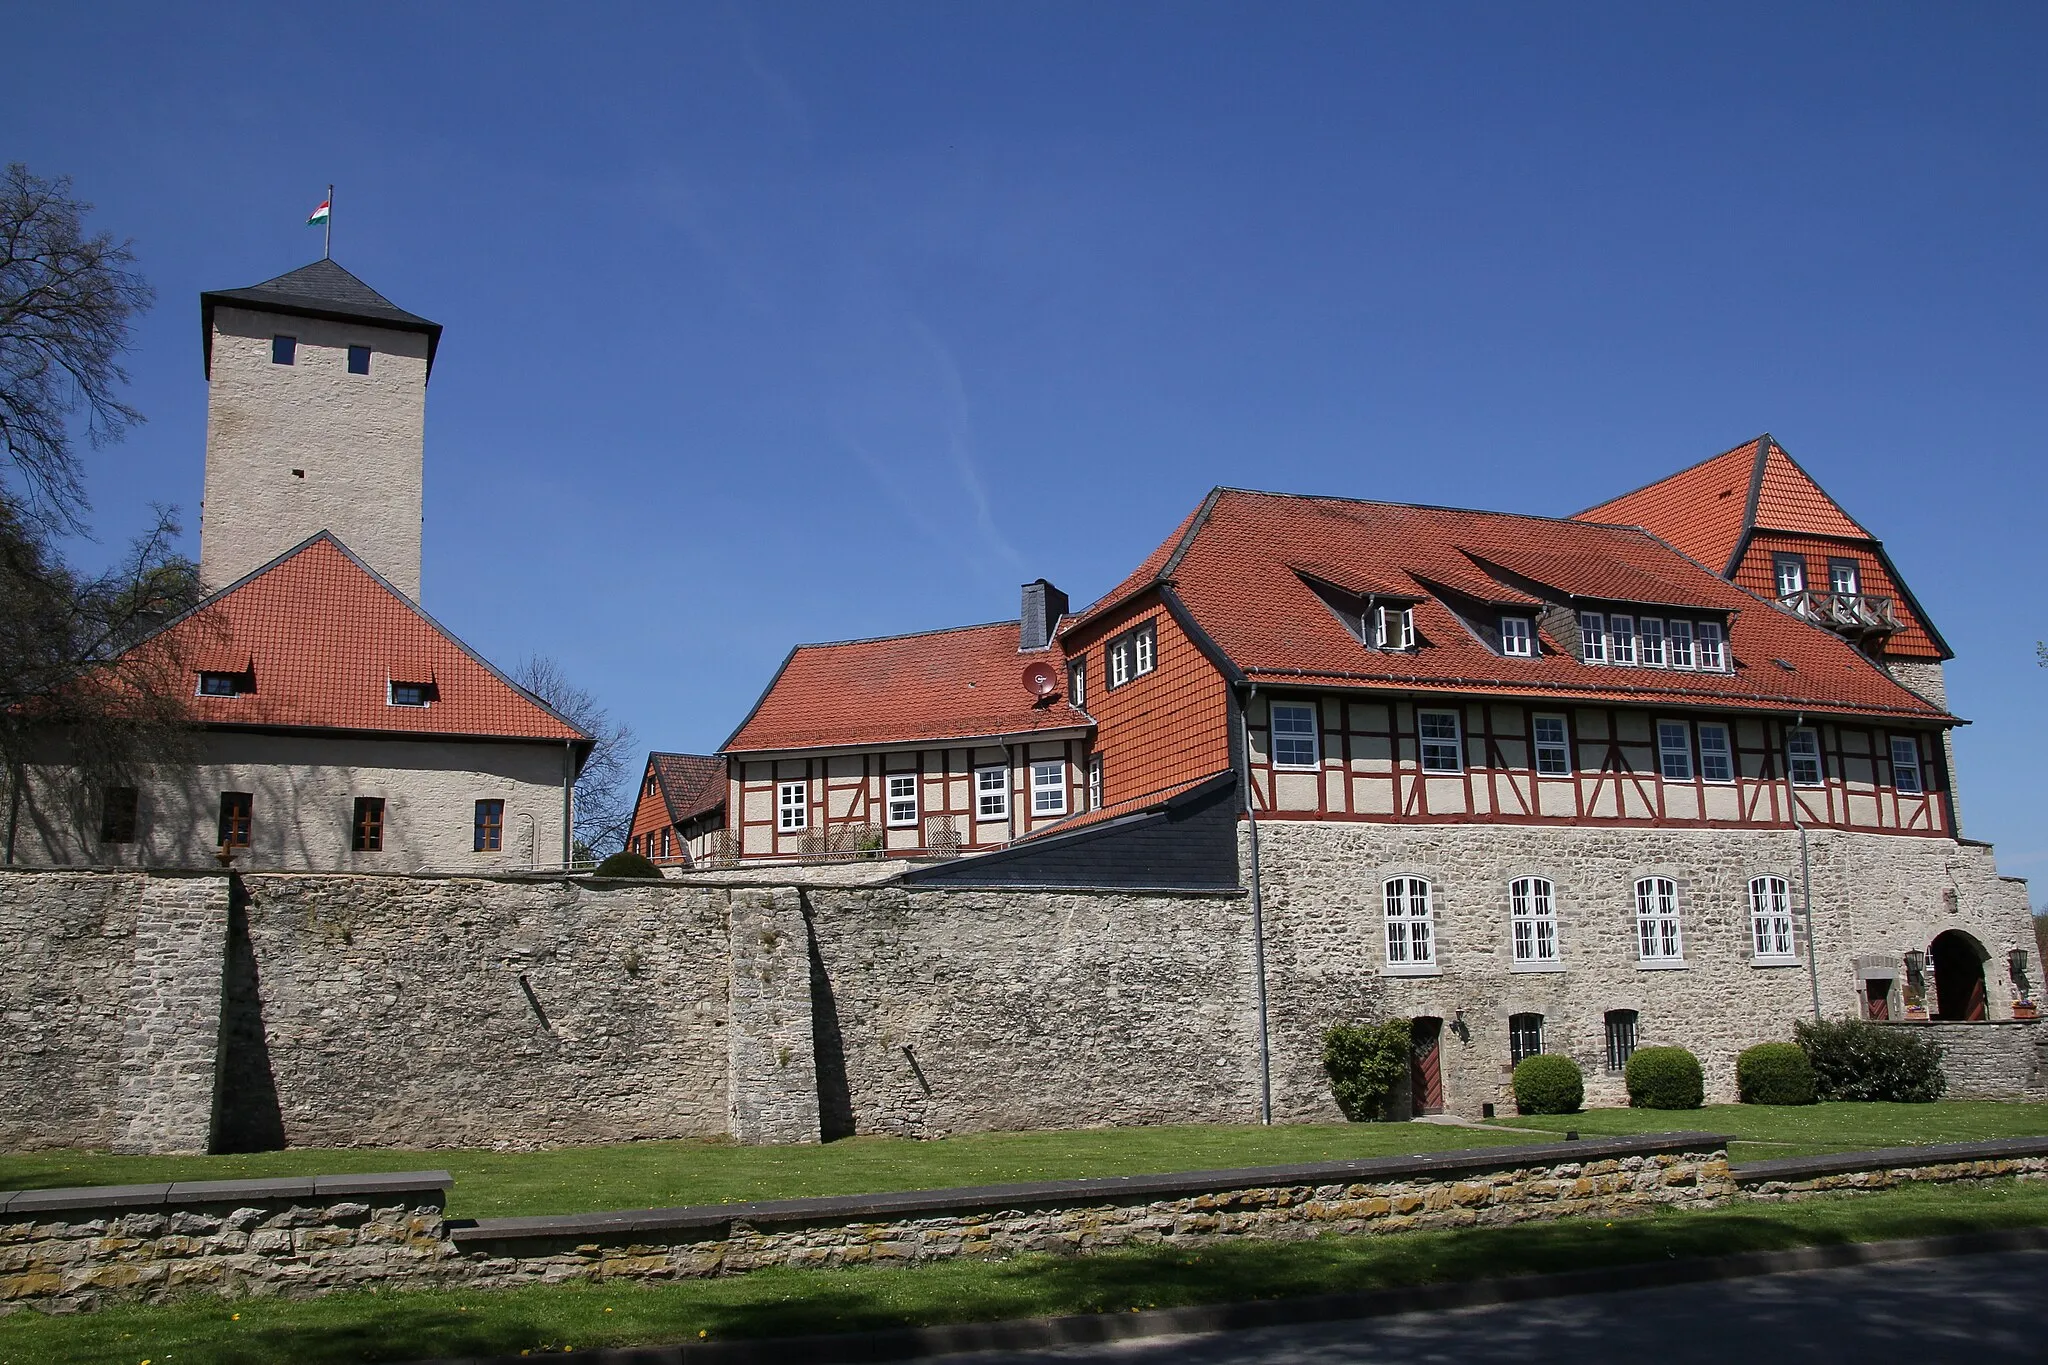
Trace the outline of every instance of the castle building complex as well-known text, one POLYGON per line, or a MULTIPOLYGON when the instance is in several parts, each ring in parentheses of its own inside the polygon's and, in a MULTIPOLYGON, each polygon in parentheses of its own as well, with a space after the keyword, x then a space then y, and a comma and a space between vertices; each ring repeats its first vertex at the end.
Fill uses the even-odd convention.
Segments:
POLYGON ((213 595, 134 646, 130 658, 190 697, 194 752, 95 784, 75 782, 66 738, 52 735, 47 765, 30 766, 8 794, 5 861, 19 865, 195 867, 223 858, 249 868, 383 872, 502 870, 564 864, 570 856, 571 792, 592 740, 457 639, 420 607, 425 395, 442 327, 396 307, 334 262, 324 259, 260 285, 201 295, 208 416, 200 564, 213 595))

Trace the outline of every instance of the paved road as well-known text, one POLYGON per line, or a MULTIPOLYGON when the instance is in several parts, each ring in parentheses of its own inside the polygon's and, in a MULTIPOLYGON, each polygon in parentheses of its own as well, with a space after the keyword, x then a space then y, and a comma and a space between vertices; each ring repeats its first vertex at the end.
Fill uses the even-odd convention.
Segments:
POLYGON ((1810 1272, 1358 1321, 1020 1352, 987 1352, 931 1358, 926 1365, 1049 1365, 1083 1362, 1117 1365, 1468 1365, 1770 1365, 1774 1362, 1842 1362, 1849 1365, 2000 1365, 2006 1362, 2048 1362, 2048 1252, 2017 1252, 1810 1272))

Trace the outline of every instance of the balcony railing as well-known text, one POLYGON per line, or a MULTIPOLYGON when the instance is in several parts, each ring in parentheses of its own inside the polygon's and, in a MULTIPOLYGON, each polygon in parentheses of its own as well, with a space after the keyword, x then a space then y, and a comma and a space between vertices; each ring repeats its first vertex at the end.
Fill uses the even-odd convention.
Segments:
POLYGON ((1780 605, 1794 614, 1845 635, 1887 635, 1903 628, 1903 624, 1895 614, 1893 598, 1878 596, 1808 589, 1779 597, 1780 605))

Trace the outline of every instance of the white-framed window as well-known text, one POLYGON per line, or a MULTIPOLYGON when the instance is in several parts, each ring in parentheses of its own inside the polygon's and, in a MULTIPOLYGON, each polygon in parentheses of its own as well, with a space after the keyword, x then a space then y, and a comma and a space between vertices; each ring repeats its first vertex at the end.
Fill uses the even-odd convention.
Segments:
POLYGON ((1594 612, 1581 612, 1579 616, 1582 645, 1582 661, 1589 663, 1604 663, 1607 659, 1604 615, 1594 612))
POLYGON ((1082 656, 1071 661, 1068 666, 1068 702, 1076 708, 1085 708, 1086 700, 1086 657, 1082 656))
POLYGON ((1277 767, 1314 768, 1319 762, 1317 727, 1315 709, 1312 705, 1274 702, 1271 707, 1273 761, 1277 767))
POLYGON ((1544 1016, 1536 1013, 1518 1013, 1509 1017, 1511 1065, 1517 1066, 1528 1057, 1542 1054, 1544 1050, 1544 1016))
POLYGON ((1087 772, 1087 792, 1088 806, 1090 810, 1099 810, 1103 808, 1103 775, 1104 767, 1102 754, 1095 754, 1089 758, 1087 772))
POLYGON ((1525 877, 1511 882, 1511 917, 1514 962, 1524 964, 1547 964, 1557 962, 1559 958, 1553 884, 1545 878, 1525 877))
POLYGON ((1034 815, 1054 815, 1065 814, 1067 809, 1067 787, 1066 764, 1062 759, 1033 761, 1030 770, 1032 809, 1034 815))
POLYGON ((1516 616, 1505 616, 1500 619, 1502 655, 1518 657, 1533 657, 1535 652, 1533 626, 1531 618, 1516 616))
POLYGON ((1893 736, 1890 740, 1890 749, 1893 772, 1893 786, 1899 793, 1918 794, 1925 790, 1918 740, 1910 736, 1893 736))
POLYGON ((1638 880, 1635 887, 1639 960, 1647 962, 1673 962, 1682 960, 1682 939, 1676 882, 1666 877, 1648 877, 1638 880))
POLYGON ((976 817, 978 821, 1007 821, 1009 814, 1009 769, 1001 765, 975 769, 976 817))
POLYGON ((916 772, 886 775, 886 821, 890 827, 915 826, 918 818, 918 777, 916 772))
POLYGON ((778 782, 777 787, 777 829, 784 832, 802 830, 808 826, 808 784, 802 780, 778 782))
POLYGON ((1638 650, 1641 665, 1655 667, 1666 667, 1665 624, 1661 618, 1639 618, 1638 627, 1638 650))
POLYGON ((1105 649, 1107 687, 1113 690, 1153 671, 1156 666, 1156 626, 1150 621, 1113 639, 1105 649))
POLYGON ((1749 880, 1749 894, 1752 940, 1755 958, 1787 960, 1794 958, 1793 924, 1788 883, 1783 877, 1761 876, 1749 880))
POLYGON ((1735 774, 1731 738, 1728 726, 1721 723, 1702 722, 1697 727, 1699 751, 1700 773, 1703 780, 1710 783, 1733 783, 1735 774))
POLYGON ((1724 671, 1727 667, 1724 628, 1717 622, 1702 622, 1697 625, 1696 648, 1696 662, 1699 669, 1705 671, 1724 671))
POLYGON ((1534 747, 1536 773, 1547 776, 1568 776, 1572 770, 1567 723, 1563 716, 1538 716, 1534 720, 1534 747))
POLYGON ((1375 609, 1375 637, 1378 647, 1383 650, 1405 650, 1413 647, 1415 642, 1413 606, 1399 607, 1382 604, 1375 609))
POLYGON ((1110 643, 1105 652, 1107 688, 1113 690, 1128 683, 1132 676, 1132 649, 1130 640, 1124 639, 1110 643))
POLYGON ((1619 665, 1632 665, 1636 663, 1637 654, 1634 617, 1627 615, 1615 614, 1608 617, 1609 650, 1610 662, 1619 665))
POLYGON ((1856 560, 1830 559, 1829 564, 1830 587, 1832 594, 1854 596, 1860 594, 1860 570, 1856 560))
POLYGON ((1156 631, 1154 625, 1148 624, 1135 633, 1133 640, 1134 666, 1136 675, 1143 676, 1153 671, 1156 663, 1156 631))
POLYGON ((1463 755, 1459 714, 1452 711, 1418 711, 1421 768, 1426 772, 1458 773, 1463 771, 1463 755))
POLYGON ((1814 728, 1798 727, 1788 731, 1786 738, 1788 770, 1792 783, 1798 786, 1819 786, 1823 784, 1823 769, 1818 734, 1814 728))
POLYGON ((1803 557, 1795 554, 1777 553, 1774 557, 1774 573, 1779 597, 1790 597, 1803 591, 1805 587, 1805 563, 1803 557))
POLYGON ((1691 744, 1688 724, 1681 721, 1659 721, 1657 727, 1661 774, 1668 781, 1691 781, 1693 776, 1691 744))
POLYGON ((1668 624, 1667 653, 1669 666, 1674 669, 1691 669, 1695 667, 1694 632, 1692 622, 1673 619, 1668 624))
POLYGON ((1384 882, 1386 937, 1386 959, 1389 966, 1401 967, 1430 966, 1435 964, 1431 886, 1425 878, 1397 877, 1384 882))

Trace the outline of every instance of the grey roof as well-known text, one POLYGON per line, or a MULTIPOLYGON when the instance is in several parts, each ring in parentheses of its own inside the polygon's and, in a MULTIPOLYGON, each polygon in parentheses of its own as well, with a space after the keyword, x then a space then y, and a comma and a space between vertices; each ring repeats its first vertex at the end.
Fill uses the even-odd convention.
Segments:
POLYGON ((322 259, 267 281, 244 288, 204 292, 201 296, 206 368, 210 377, 213 309, 220 304, 330 320, 367 322, 390 328, 421 333, 428 337, 428 366, 429 374, 443 326, 399 308, 331 259, 322 259))

